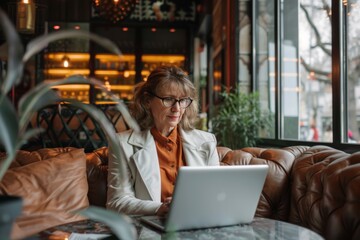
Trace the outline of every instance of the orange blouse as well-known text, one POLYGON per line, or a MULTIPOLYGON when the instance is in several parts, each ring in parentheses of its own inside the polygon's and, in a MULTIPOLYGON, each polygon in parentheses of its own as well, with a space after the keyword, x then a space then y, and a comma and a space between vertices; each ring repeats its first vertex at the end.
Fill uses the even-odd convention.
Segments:
POLYGON ((168 197, 172 197, 173 192, 176 179, 178 172, 179 167, 184 166, 185 164, 183 157, 181 136, 176 126, 168 137, 163 136, 157 129, 153 128, 151 130, 151 134, 154 136, 158 156, 160 168, 161 180, 161 201, 163 202, 168 197))

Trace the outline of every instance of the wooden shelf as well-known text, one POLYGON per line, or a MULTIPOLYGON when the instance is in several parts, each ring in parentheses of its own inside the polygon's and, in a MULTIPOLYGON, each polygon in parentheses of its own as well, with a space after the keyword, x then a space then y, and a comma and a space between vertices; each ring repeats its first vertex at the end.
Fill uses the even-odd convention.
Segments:
MULTIPOLYGON (((106 88, 109 89, 122 99, 131 100, 133 95, 133 88, 135 84, 136 69, 135 64, 135 55, 129 54, 120 55, 108 54, 95 54, 94 70, 95 78, 104 82, 106 88)), ((45 66, 44 73, 46 81, 60 80, 69 76, 78 74, 87 77, 90 75, 90 53, 85 53, 56 52, 58 53, 44 53, 45 66), (70 59, 69 67, 63 67, 62 61, 65 56, 70 59)), ((146 54, 142 56, 142 62, 143 68, 141 72, 142 79, 145 81, 150 72, 158 66, 167 65, 174 65, 184 68, 185 55, 162 55, 146 54)), ((83 84, 77 85, 64 85, 53 87, 59 90, 62 96, 74 98, 79 100, 88 101, 91 89, 89 85, 83 84)), ((94 95, 96 102, 110 101, 105 94, 102 94, 96 87, 94 95)))

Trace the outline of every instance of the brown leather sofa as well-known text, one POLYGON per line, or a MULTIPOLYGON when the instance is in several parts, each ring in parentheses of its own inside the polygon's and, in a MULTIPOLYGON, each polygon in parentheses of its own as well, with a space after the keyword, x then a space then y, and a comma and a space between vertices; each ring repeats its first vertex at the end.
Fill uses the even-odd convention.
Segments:
MULTIPOLYGON (((280 149, 269 149, 252 147, 235 150, 223 147, 217 147, 222 165, 269 164, 269 170, 255 216, 270 218, 293 223, 313 230, 328 239, 360 239, 360 153, 350 154, 325 146, 310 147, 306 146, 293 146, 280 149)), ((78 208, 93 205, 104 207, 106 202, 106 185, 108 148, 104 147, 82 155, 78 150, 70 156, 64 154, 74 151, 74 148, 60 148, 42 149, 31 152, 21 151, 12 165, 12 169, 21 169, 32 163, 43 160, 68 159, 57 166, 53 167, 53 171, 63 172, 63 167, 69 166, 72 175, 76 174, 76 169, 71 168, 72 164, 67 164, 71 159, 82 158, 86 169, 77 171, 79 175, 86 174, 82 178, 69 180, 72 185, 62 187, 62 181, 58 182, 51 180, 59 178, 65 179, 71 175, 53 176, 48 180, 50 185, 59 184, 60 186, 53 189, 66 188, 59 190, 62 194, 71 196, 69 188, 77 195, 73 200, 78 208), (87 179, 87 186, 81 179, 87 179)), ((53 221, 48 221, 52 211, 59 212, 66 208, 61 200, 61 196, 55 200, 61 202, 57 209, 37 209, 33 211, 39 211, 38 218, 34 217, 34 213, 29 213, 18 221, 16 226, 26 234, 65 222, 73 221, 75 218, 58 217, 53 221), (46 217, 46 221, 39 221, 44 216, 46 217), (35 227, 34 221, 40 225, 35 227)), ((4 188, 4 179, 0 185, 0 194, 9 194, 8 189, 4 188)), ((34 200, 30 203, 25 203, 25 205, 39 204, 34 200)), ((70 196, 65 203, 72 205, 70 196)), ((51 170, 45 169, 50 175, 51 170)))
MULTIPOLYGON (((360 239, 360 153, 350 154, 325 146, 310 147, 306 146, 293 146, 280 149, 269 149, 252 147, 239 150, 233 150, 223 147, 217 147, 222 165, 269 164, 269 171, 257 209, 256 216, 270 218, 293 223, 313 230, 328 239, 360 239)), ((89 182, 89 200, 91 204, 104 206, 106 199, 106 182, 107 148, 103 148, 87 154, 89 179, 93 180, 99 177, 98 181, 89 182)))

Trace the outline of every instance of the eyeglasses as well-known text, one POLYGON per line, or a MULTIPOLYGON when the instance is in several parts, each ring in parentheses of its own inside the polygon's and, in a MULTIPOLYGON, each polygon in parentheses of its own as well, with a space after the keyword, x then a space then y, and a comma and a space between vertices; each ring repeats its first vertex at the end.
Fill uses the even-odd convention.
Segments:
POLYGON ((148 93, 160 99, 161 99, 163 106, 168 107, 172 107, 177 103, 179 103, 180 108, 184 109, 190 106, 193 100, 194 99, 188 98, 190 97, 180 99, 176 99, 172 97, 161 97, 156 95, 156 94, 150 92, 148 93))

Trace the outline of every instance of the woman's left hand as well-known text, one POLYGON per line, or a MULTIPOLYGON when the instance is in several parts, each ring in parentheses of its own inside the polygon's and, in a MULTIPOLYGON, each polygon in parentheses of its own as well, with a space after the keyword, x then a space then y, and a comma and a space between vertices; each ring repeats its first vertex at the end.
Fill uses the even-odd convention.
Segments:
POLYGON ((170 206, 172 198, 170 197, 166 198, 165 200, 156 213, 156 215, 161 216, 166 215, 169 211, 170 206))

